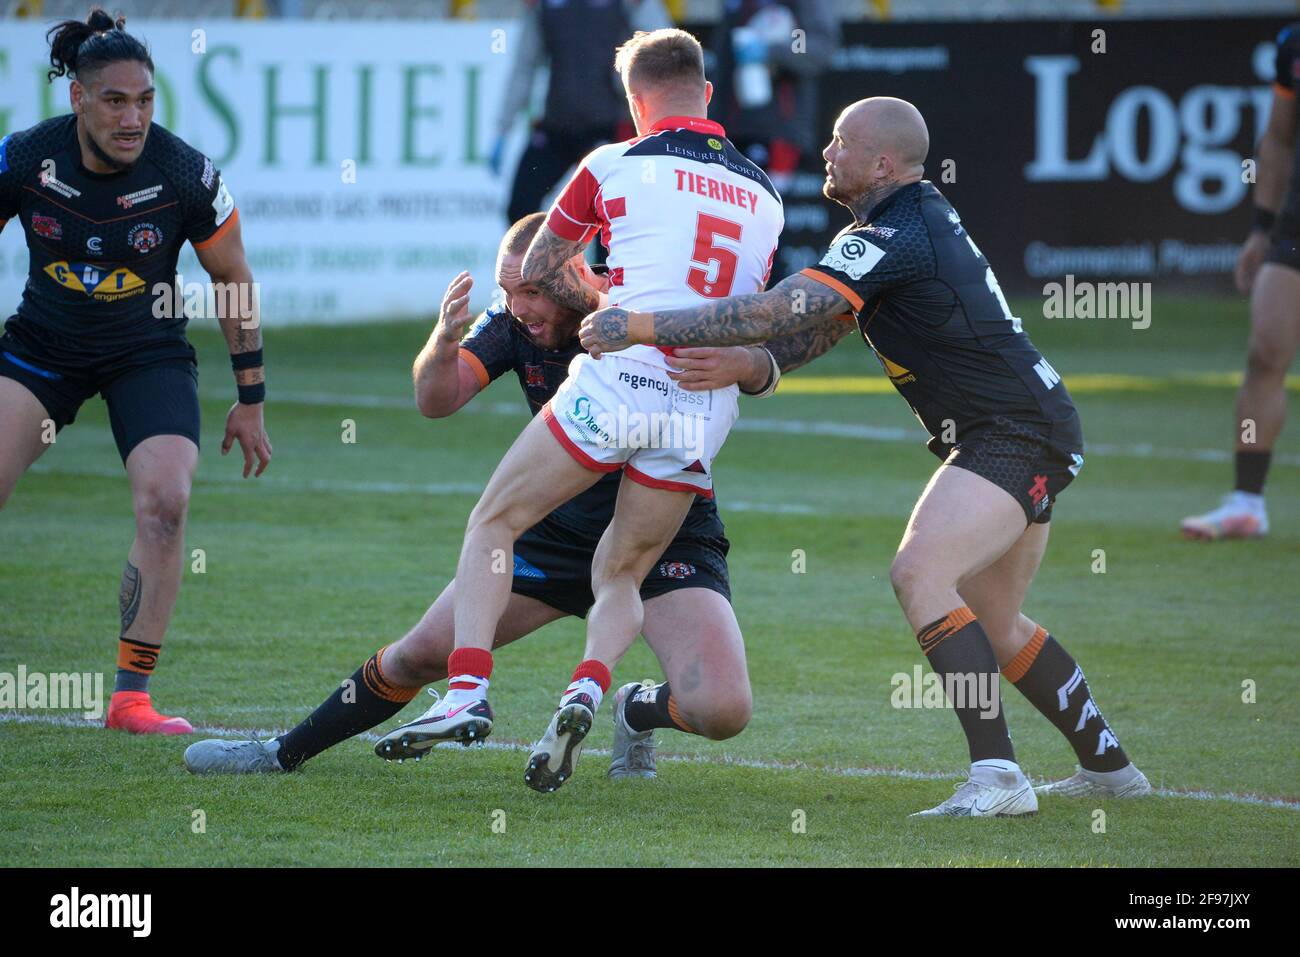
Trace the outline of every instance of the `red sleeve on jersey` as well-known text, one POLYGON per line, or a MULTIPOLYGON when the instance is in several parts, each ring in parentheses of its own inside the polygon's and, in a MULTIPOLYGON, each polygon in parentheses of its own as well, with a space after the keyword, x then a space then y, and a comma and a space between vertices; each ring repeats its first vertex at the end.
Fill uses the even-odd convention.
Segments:
POLYGON ((587 166, 583 165, 565 187, 550 211, 546 223, 553 233, 570 242, 587 242, 599 227, 600 216, 596 204, 599 185, 587 166))

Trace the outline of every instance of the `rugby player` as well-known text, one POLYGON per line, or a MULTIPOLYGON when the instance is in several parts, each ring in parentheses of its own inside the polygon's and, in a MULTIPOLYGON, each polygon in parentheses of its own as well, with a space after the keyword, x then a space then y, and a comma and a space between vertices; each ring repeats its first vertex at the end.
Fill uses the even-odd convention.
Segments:
MULTIPOLYGON (((644 637, 659 660, 667 681, 624 684, 615 695, 612 777, 654 777, 654 729, 669 728, 718 740, 740 733, 750 717, 751 696, 741 632, 731 605, 725 532, 713 499, 697 496, 675 538, 652 565, 639 590, 645 606, 644 637)), ((495 378, 514 373, 534 415, 543 410, 566 377, 572 360, 581 350, 576 334, 582 313, 558 305, 520 275, 524 254, 546 217, 539 212, 519 220, 502 238, 495 275, 505 300, 479 317, 463 340, 472 281, 466 272, 453 279, 443 300, 439 321, 413 367, 416 401, 422 414, 436 419, 456 413, 495 378)), ((268 742, 213 739, 192 744, 185 753, 186 766, 196 774, 291 771, 316 754, 397 714, 427 684, 446 678, 453 645, 453 620, 462 585, 453 579, 410 633, 372 656, 307 718, 288 733, 268 742)), ((603 473, 601 480, 539 521, 515 542, 511 591, 492 640, 495 648, 505 645, 567 615, 585 616, 593 603, 591 568, 598 541, 614 512, 620 481, 615 473, 603 473)), ((669 375, 690 392, 738 385, 751 394, 770 394, 773 385, 772 358, 762 347, 680 350, 669 375)), ((462 728, 465 742, 487 736, 492 716, 485 703, 448 718, 437 702, 427 713, 385 735, 374 749, 381 758, 419 758, 436 742, 453 736, 447 728, 462 728)), ((792 366, 817 348, 800 334, 773 343, 792 366)))
POLYGON ((929 662, 944 683, 969 744, 971 777, 948 799, 922 816, 1010 816, 1036 813, 1038 798, 1016 762, 1002 709, 982 707, 971 689, 996 688, 999 670, 1069 739, 1081 766, 1076 775, 1038 790, 1065 795, 1138 796, 1151 790, 1100 713, 1079 666, 1057 641, 1020 609, 1045 550, 1054 500, 1080 470, 1083 450, 1079 418, 1062 382, 1012 316, 989 265, 942 194, 921 176, 930 141, 923 117, 911 103, 881 96, 857 102, 842 112, 823 155, 828 166, 824 194, 853 212, 855 220, 836 237, 822 261, 761 294, 734 297, 692 309, 646 313, 612 307, 585 318, 580 339, 594 355, 646 343, 666 345, 740 344, 800 330, 839 340, 852 329, 843 319, 852 314, 864 339, 929 433, 929 448, 943 460, 916 504, 891 569, 892 586, 929 662))
POLYGON ((153 121, 154 99, 153 64, 146 47, 98 7, 85 22, 66 20, 50 29, 50 77, 69 74, 72 112, 0 139, 0 229, 9 218, 21 221, 29 251, 29 276, 16 314, 6 322, 0 354, 0 507, 29 466, 54 442, 54 433, 73 422, 82 404, 97 392, 106 400, 112 432, 131 485, 136 531, 121 580, 118 667, 105 725, 137 733, 185 734, 193 731, 186 719, 158 714, 147 690, 179 591, 187 507, 198 454, 200 421, 195 353, 185 337, 186 318, 176 291, 178 255, 187 240, 222 295, 217 297, 218 318, 232 355, 238 400, 228 412, 222 454, 238 440, 244 456, 243 476, 264 471, 273 453, 263 423, 264 380, 259 322, 235 204, 213 162, 153 121))
POLYGON ((1264 537, 1270 528, 1263 491, 1273 449, 1287 415, 1286 375, 1300 344, 1300 173, 1300 151, 1297 147, 1297 88, 1300 84, 1300 22, 1284 29, 1277 38, 1276 69, 1271 110, 1267 127, 1257 147, 1257 179, 1254 191, 1254 223, 1236 264, 1235 278, 1239 290, 1251 296, 1251 326, 1245 375, 1236 400, 1235 485, 1216 510, 1183 519, 1180 527, 1185 537, 1196 540, 1264 537))
MULTIPOLYGON (((735 387, 698 392, 682 391, 667 375, 668 359, 661 349, 643 348, 599 364, 581 352, 572 360, 568 377, 503 458, 470 517, 455 578, 474 601, 457 603, 449 692, 437 713, 448 736, 468 734, 464 724, 486 718, 493 641, 510 596, 509 585, 493 567, 526 529, 607 473, 623 471, 613 517, 595 552, 591 575, 595 600, 588 618, 586 650, 543 737, 529 756, 524 778, 534 790, 553 791, 567 779, 611 679, 610 670, 641 630, 644 610, 638 588, 685 519, 697 495, 712 496, 711 465, 738 413, 735 387)), ((608 255, 611 302, 667 307, 764 288, 783 221, 782 202, 765 174, 726 140, 723 128, 705 118, 712 87, 705 79, 701 45, 686 31, 668 29, 636 35, 619 49, 614 61, 628 94, 637 138, 600 147, 587 156, 562 191, 524 258, 521 275, 564 306, 584 315, 598 306, 597 292, 583 281, 571 261, 599 231, 608 255)))

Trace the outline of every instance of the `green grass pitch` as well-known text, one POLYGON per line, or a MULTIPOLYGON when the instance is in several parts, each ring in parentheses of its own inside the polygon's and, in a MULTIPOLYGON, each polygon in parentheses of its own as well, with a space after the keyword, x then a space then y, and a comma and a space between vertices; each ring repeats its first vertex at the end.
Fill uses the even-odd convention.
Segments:
MULTIPOLYGON (((1076 394, 1089 446, 1086 468, 1056 506, 1051 547, 1025 608, 1075 653, 1118 737, 1163 795, 1135 803, 1044 800, 1036 819, 913 823, 905 815, 941 800, 961 777, 966 747, 951 713, 891 708, 891 677, 923 661, 889 589, 887 568, 912 503, 935 465, 912 418, 857 338, 791 378, 773 400, 748 401, 715 470, 720 505, 731 539, 735 606, 747 640, 756 714, 744 734, 721 744, 663 732, 657 781, 608 782, 606 754, 588 753, 562 792, 539 796, 523 786, 520 744, 539 734, 581 648, 581 624, 565 620, 499 653, 493 689, 496 749, 438 750, 422 763, 383 764, 363 739, 346 742, 287 777, 193 779, 180 763, 186 739, 146 739, 53 722, 53 712, 0 713, 0 865, 533 865, 1300 865, 1300 713, 1294 621, 1300 556, 1300 427, 1287 427, 1268 486, 1273 536, 1262 543, 1190 544, 1178 539, 1177 520, 1214 504, 1230 483, 1233 375, 1243 365, 1245 302, 1157 298, 1149 330, 1120 321, 1027 319, 1025 326, 1076 394), (796 548, 806 555, 806 572, 791 572, 796 548)), ((410 402, 409 365, 428 332, 425 324, 268 330, 269 424, 276 460, 261 481, 239 479, 237 459, 218 456, 222 422, 233 393, 222 341, 211 327, 193 330, 201 356, 204 444, 190 514, 186 548, 205 550, 206 572, 186 577, 153 690, 160 707, 208 727, 287 729, 379 646, 402 636, 452 574, 466 517, 489 473, 527 416, 516 382, 509 376, 449 421, 422 420, 410 402), (341 442, 344 419, 355 421, 356 443, 341 442)), ((112 682, 118 576, 132 533, 129 497, 100 401, 94 399, 17 489, 0 520, 0 671, 101 671, 112 682)), ((1036 780, 1070 774, 1073 756, 1059 735, 1015 693, 1004 698, 1020 761, 1036 780)), ((659 673, 641 643, 616 670, 615 683, 659 673)), ((609 747, 608 707, 588 745, 609 747)))

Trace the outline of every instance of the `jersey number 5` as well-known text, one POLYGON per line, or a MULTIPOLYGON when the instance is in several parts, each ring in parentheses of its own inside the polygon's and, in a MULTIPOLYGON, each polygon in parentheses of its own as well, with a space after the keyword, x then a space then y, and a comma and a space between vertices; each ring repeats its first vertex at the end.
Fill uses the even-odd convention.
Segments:
POLYGON ((743 228, 740 224, 701 212, 698 216, 690 268, 686 280, 688 287, 706 298, 724 298, 730 295, 738 263, 738 256, 732 248, 716 245, 716 238, 720 236, 740 243, 743 228), (716 264, 715 279, 709 280, 709 274, 716 264))

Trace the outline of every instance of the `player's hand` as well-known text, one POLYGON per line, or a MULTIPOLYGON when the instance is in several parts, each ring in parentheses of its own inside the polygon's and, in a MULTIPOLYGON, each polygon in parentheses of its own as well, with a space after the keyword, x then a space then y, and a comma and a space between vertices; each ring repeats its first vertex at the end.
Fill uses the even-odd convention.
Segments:
POLYGON ((438 339, 450 344, 459 344, 465 329, 473 318, 468 307, 473 280, 468 271, 462 271, 450 283, 441 304, 437 330, 438 339))
POLYGON ((271 462, 272 447, 263 422, 263 403, 247 404, 237 402, 229 411, 221 451, 223 456, 229 452, 234 442, 238 441, 244 458, 243 477, 247 478, 252 470, 255 456, 258 462, 254 476, 260 476, 271 462))
POLYGON ((584 318, 579 331, 580 340, 584 349, 597 359, 604 353, 621 351, 636 343, 631 342, 628 335, 628 325, 629 311, 618 307, 609 307, 589 314, 584 318))
POLYGON ((1243 294, 1249 295, 1256 275, 1268 250, 1270 240, 1268 234, 1260 230, 1254 230, 1243 245, 1237 260, 1235 270, 1235 280, 1237 289, 1243 294))
POLYGON ((747 346, 728 347, 678 347, 669 359, 668 376, 683 389, 689 391, 704 391, 728 387, 738 383, 753 392, 761 389, 771 367, 764 354, 761 372, 756 361, 756 348, 747 346))

